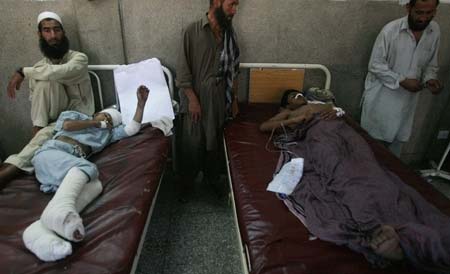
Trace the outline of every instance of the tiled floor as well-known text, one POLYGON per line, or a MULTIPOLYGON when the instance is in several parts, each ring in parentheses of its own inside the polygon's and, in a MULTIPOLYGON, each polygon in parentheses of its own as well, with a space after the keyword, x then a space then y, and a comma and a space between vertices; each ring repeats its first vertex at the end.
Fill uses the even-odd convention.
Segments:
MULTIPOLYGON (((427 177, 426 180, 427 181, 432 184, 435 188, 441 192, 447 197, 450 199, 450 180, 446 180, 442 178, 438 177, 427 177)), ((426 162, 412 167, 416 170, 424 170, 431 169, 432 164, 426 162)), ((442 170, 446 171, 450 171, 450 166, 448 165, 444 165, 442 169, 442 170)))
POLYGON ((448 198, 450 199, 450 181, 438 178, 434 178, 431 182, 432 185, 441 192, 448 198))
POLYGON ((212 187, 202 182, 196 182, 193 190, 188 197, 188 203, 179 203, 178 198, 178 193, 172 173, 168 170, 162 183, 148 230, 136 273, 149 274, 203 274, 217 274, 235 274, 242 273, 235 227, 232 209, 225 196, 219 197, 212 187))

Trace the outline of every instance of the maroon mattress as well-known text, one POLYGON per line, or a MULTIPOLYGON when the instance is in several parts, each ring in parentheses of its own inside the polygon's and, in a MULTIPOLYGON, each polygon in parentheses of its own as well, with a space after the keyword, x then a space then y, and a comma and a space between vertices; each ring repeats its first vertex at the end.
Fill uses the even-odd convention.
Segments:
MULTIPOLYGON (((266 148, 270 135, 259 132, 258 127, 261 122, 273 116, 277 111, 277 106, 264 104, 241 105, 239 117, 225 128, 225 139, 239 226, 243 244, 247 247, 250 267, 249 271, 253 274, 327 274, 331 273, 342 274, 387 273, 403 274, 410 273, 419 273, 408 266, 394 266, 388 269, 381 270, 372 268, 361 254, 353 253, 350 249, 319 240, 309 240, 309 233, 302 224, 273 193, 266 191, 267 184, 271 181, 278 160, 279 154, 275 149, 270 141, 266 148)), ((351 119, 346 118, 347 122, 366 139, 373 150, 378 161, 394 172, 404 181, 416 189, 429 201, 435 205, 446 214, 450 216, 450 201, 389 152, 384 146, 374 140, 351 119)))
POLYGON ((104 189, 102 194, 81 213, 86 230, 86 237, 81 243, 72 243, 73 254, 65 259, 54 263, 46 263, 42 262, 26 249, 22 241, 22 235, 25 228, 30 224, 37 220, 52 196, 40 192, 38 184, 34 176, 22 176, 7 185, 0 193, 0 273, 84 273, 130 273, 148 215, 162 176, 168 154, 170 139, 164 136, 160 130, 147 126, 135 136, 124 139, 107 147, 104 151, 93 156, 90 160, 97 164, 104 189))

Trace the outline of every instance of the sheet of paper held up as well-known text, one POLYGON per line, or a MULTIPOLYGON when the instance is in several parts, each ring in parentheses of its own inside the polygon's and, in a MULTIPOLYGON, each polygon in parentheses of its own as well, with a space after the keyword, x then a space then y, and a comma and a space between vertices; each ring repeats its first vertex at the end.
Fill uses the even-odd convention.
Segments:
POLYGON ((120 110, 122 114, 123 123, 126 124, 132 120, 136 109, 137 99, 136 94, 137 88, 141 85, 147 86, 150 90, 148 99, 144 110, 143 123, 161 120, 164 117, 174 120, 174 113, 168 87, 164 75, 160 61, 156 58, 152 58, 138 63, 127 65, 122 65, 114 70, 114 77, 116 89, 119 98, 120 106, 120 110))

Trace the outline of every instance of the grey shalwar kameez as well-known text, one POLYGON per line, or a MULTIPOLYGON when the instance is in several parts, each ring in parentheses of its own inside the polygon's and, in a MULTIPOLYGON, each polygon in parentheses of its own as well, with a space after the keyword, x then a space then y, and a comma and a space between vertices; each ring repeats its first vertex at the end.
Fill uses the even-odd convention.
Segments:
MULTIPOLYGON (((210 26, 207 16, 206 15, 199 20, 189 25, 183 33, 182 46, 179 56, 178 61, 176 85, 180 88, 181 118, 182 122, 181 143, 181 172, 185 174, 188 173, 194 175, 200 170, 207 154, 216 152, 220 149, 220 145, 226 114, 225 81, 218 75, 220 64, 220 56, 223 49, 223 43, 217 42, 210 26), (199 101, 201 108, 201 120, 195 124, 191 119, 188 108, 189 102, 184 92, 188 87, 193 89, 199 101)), ((207 164, 214 164, 208 159, 207 164)))

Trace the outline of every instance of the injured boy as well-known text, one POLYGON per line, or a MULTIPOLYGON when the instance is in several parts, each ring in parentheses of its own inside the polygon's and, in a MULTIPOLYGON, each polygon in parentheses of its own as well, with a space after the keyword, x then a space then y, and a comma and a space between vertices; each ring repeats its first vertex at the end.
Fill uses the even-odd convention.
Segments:
POLYGON ((109 144, 124 138, 135 135, 140 129, 145 105, 148 97, 149 91, 147 87, 141 85, 137 90, 137 105, 133 120, 126 125, 122 125, 121 113, 114 109, 105 109, 91 117, 75 111, 66 111, 61 113, 56 123, 55 134, 52 140, 46 141, 36 153, 32 160, 37 178, 41 185, 40 187, 43 192, 57 192, 42 213, 41 218, 32 224, 24 231, 23 238, 26 247, 43 261, 55 261, 70 255, 72 251, 70 241, 78 242, 84 239, 85 232, 82 220, 78 213, 101 193, 102 189, 101 183, 98 179, 98 171, 96 165, 86 159, 90 155, 101 151, 109 144))
POLYGON ((305 97, 303 93, 297 90, 291 89, 285 91, 283 94, 280 105, 280 112, 270 119, 264 122, 260 126, 260 130, 264 132, 271 131, 278 128, 289 127, 295 126, 301 123, 307 122, 312 119, 315 114, 320 114, 320 118, 327 120, 342 116, 346 113, 341 108, 335 107, 331 104, 325 103, 318 101, 308 101, 305 97))
MULTIPOLYGON (((281 111, 272 118, 262 123, 260 128, 263 132, 283 128, 274 138, 274 144, 281 152, 276 174, 294 174, 289 164, 294 160, 302 159, 303 165, 298 168, 302 174, 290 192, 285 192, 278 196, 295 216, 299 218, 311 234, 322 240, 345 246, 364 255, 373 266, 383 268, 396 264, 405 262, 422 271, 437 273, 450 273, 450 218, 428 202, 415 190, 405 183, 385 166, 379 163, 367 142, 343 119, 329 119, 337 116, 331 105, 309 105, 298 92, 286 92, 283 98, 281 111), (288 172, 284 171, 285 166, 289 167, 288 172)), ((284 185, 289 180, 283 180, 284 185)))

